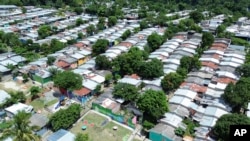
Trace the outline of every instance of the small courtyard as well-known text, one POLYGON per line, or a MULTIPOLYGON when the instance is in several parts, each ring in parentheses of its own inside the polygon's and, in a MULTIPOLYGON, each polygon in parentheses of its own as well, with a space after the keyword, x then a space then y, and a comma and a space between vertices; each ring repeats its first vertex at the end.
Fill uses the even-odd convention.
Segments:
POLYGON ((87 133, 89 135, 90 141, 94 141, 105 140, 103 139, 110 141, 127 141, 129 137, 132 133, 132 131, 128 129, 117 124, 109 119, 105 117, 90 111, 87 115, 77 123, 74 125, 70 131, 75 134, 79 133, 83 133, 83 134, 87 133), (83 131, 82 127, 86 127, 85 131, 84 129, 83 131))

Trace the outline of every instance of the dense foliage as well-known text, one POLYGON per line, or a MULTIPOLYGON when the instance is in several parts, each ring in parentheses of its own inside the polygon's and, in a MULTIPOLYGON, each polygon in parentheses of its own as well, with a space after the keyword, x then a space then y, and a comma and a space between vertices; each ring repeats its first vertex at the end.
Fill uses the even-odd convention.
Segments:
POLYGON ((164 75, 163 68, 163 64, 160 60, 156 59, 152 59, 152 60, 145 62, 144 62, 140 65, 138 74, 143 78, 147 79, 151 79, 159 77, 164 75))
POLYGON ((73 125, 71 124, 74 124, 80 117, 80 113, 81 109, 80 105, 76 104, 74 104, 70 105, 67 109, 62 109, 57 112, 53 115, 52 116, 49 123, 52 128, 53 131, 56 131, 60 129, 67 129, 73 125))
POLYGON ((94 56, 98 55, 102 53, 106 53, 104 52, 108 49, 109 41, 105 39, 98 39, 94 45, 92 47, 92 52, 93 56, 94 56))
POLYGON ((162 36, 161 36, 156 33, 152 33, 154 34, 149 35, 147 39, 147 42, 149 46, 151 52, 152 52, 159 48, 160 46, 163 42, 164 41, 162 36))
POLYGON ((183 81, 183 76, 179 75, 181 74, 176 73, 172 73, 174 72, 170 73, 164 76, 164 77, 161 82, 161 85, 164 91, 168 92, 174 90, 178 88, 179 86, 183 81))
POLYGON ((120 55, 116 58, 114 59, 112 63, 113 71, 116 72, 122 76, 124 75, 136 73, 140 71, 139 69, 143 61, 147 59, 148 55, 148 53, 137 48, 137 47, 133 47, 128 51, 130 52, 124 53, 120 55))
POLYGON ((68 90, 74 90, 81 89, 82 87, 82 78, 83 80, 82 76, 71 71, 62 71, 64 72, 59 72, 55 77, 53 81, 54 81, 54 85, 60 88, 62 88, 68 90))
POLYGON ((214 130, 212 130, 214 134, 218 139, 218 140, 229 141, 230 134, 229 136, 230 129, 230 125, 249 125, 250 123, 250 118, 247 117, 247 116, 239 114, 228 114, 224 115, 217 120, 216 124, 213 129, 214 130))
POLYGON ((98 55, 95 60, 96 64, 95 65, 96 68, 102 70, 107 70, 111 69, 112 65, 111 62, 106 56, 102 55, 98 55))
POLYGON ((3 140, 9 137, 13 137, 11 138, 15 141, 40 141, 40 137, 34 134, 34 131, 37 131, 38 127, 34 126, 30 126, 30 122, 29 118, 31 117, 31 114, 29 114, 23 111, 20 111, 14 116, 13 121, 12 127, 10 128, 5 129, 1 134, 0 140, 3 140))
POLYGON ((124 83, 117 83, 119 84, 115 85, 114 89, 112 95, 113 93, 113 96, 117 98, 121 98, 128 102, 135 101, 137 100, 139 96, 138 90, 139 89, 134 86, 130 84, 124 83))
POLYGON ((239 112, 240 108, 246 108, 248 101, 249 103, 250 97, 250 78, 248 77, 241 77, 240 79, 235 85, 231 83, 227 86, 225 90, 223 95, 222 96, 228 104, 234 108, 236 112, 239 112))
POLYGON ((152 123, 156 123, 156 122, 164 113, 168 112, 168 106, 167 99, 165 93, 161 91, 147 90, 144 94, 143 93, 139 99, 138 98, 137 104, 138 108, 142 111, 144 112, 144 116, 145 120, 146 120, 152 123))

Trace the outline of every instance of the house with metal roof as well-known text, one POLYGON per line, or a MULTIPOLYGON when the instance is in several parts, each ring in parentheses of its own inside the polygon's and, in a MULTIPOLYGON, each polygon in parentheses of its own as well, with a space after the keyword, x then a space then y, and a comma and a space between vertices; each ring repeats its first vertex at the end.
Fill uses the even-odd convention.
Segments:
POLYGON ((11 98, 11 97, 6 91, 2 90, 0 90, 0 104, 1 104, 5 103, 7 99, 11 98))
POLYGON ((63 129, 61 129, 55 132, 47 138, 47 141, 74 141, 75 139, 75 135, 68 131, 63 129))

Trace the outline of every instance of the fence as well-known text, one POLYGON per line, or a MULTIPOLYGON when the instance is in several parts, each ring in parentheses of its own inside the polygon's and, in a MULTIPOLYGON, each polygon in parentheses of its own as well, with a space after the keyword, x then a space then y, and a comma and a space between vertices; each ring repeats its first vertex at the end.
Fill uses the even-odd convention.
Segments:
POLYGON ((130 118, 126 120, 124 117, 124 116, 113 113, 110 109, 105 108, 100 105, 93 103, 92 104, 92 109, 94 109, 94 110, 99 112, 108 116, 112 119, 123 124, 127 125, 132 128, 135 129, 135 125, 130 118))

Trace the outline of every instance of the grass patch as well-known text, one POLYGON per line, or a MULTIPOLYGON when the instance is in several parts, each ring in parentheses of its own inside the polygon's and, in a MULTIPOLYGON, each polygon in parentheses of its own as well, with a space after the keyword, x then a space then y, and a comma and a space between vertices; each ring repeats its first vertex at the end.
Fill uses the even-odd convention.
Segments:
POLYGON ((79 122, 75 124, 75 125, 70 131, 75 134, 79 133, 83 133, 83 134, 87 133, 89 135, 90 141, 97 141, 105 139, 105 140, 112 141, 127 141, 132 132, 128 129, 121 126, 111 121, 106 124, 107 125, 101 126, 101 125, 107 118, 92 112, 90 112, 79 122), (82 130, 81 127, 84 125, 88 126, 86 130, 82 130), (117 130, 113 130, 113 127, 116 126, 119 128, 117 130), (87 121, 87 125, 86 122, 83 121, 87 121), (92 123, 92 127, 91 125, 92 123))
POLYGON ((59 101, 57 99, 53 99, 55 100, 52 100, 46 103, 47 106, 50 106, 55 104, 59 101))
POLYGON ((36 99, 34 100, 29 104, 32 105, 35 111, 39 110, 43 108, 44 108, 44 101, 40 99, 36 99))

